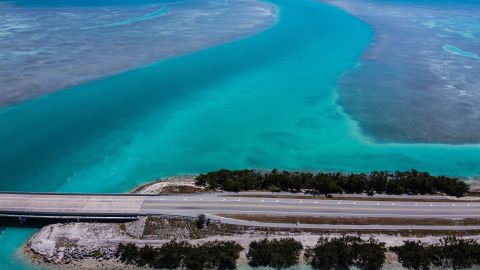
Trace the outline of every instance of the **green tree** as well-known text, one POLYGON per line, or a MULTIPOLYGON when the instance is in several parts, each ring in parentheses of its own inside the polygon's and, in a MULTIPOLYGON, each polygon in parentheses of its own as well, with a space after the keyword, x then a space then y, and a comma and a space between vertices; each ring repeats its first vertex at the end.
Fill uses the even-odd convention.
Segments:
POLYGON ((377 240, 371 238, 367 241, 363 241, 359 244, 354 244, 354 248, 356 257, 355 266, 362 270, 377 270, 381 269, 385 262, 386 255, 385 254, 387 250, 385 247, 385 243, 381 243, 377 240))
POLYGON ((236 262, 239 257, 240 253, 243 249, 239 244, 233 241, 214 241, 212 242, 207 242, 200 247, 203 248, 207 254, 207 260, 206 267, 210 269, 236 269, 236 262))
POLYGON ((346 193, 353 194, 359 194, 363 193, 366 189, 367 185, 367 179, 365 175, 363 174, 353 174, 349 175, 344 183, 344 187, 343 187, 346 193))
POLYGON ((266 239, 251 242, 247 255, 249 261, 249 265, 253 267, 263 266, 264 267, 273 267, 278 269, 290 267, 298 263, 299 257, 303 247, 301 243, 291 238, 285 238, 283 239, 274 239, 270 240, 266 239))
POLYGON ((399 262, 401 263, 403 267, 416 270, 429 270, 432 263, 432 250, 429 246, 424 244, 419 241, 405 241, 402 246, 395 247, 391 247, 390 250, 397 254, 399 262))
POLYGON ((353 266, 355 266, 362 270, 379 270, 384 265, 386 248, 385 249, 385 244, 371 238, 367 241, 363 240, 359 237, 347 236, 329 239, 324 237, 320 238, 315 246, 306 250, 305 255, 307 263, 311 265, 313 269, 328 270, 346 270, 353 266))
POLYGON ((203 229, 205 227, 206 221, 206 216, 203 214, 201 214, 196 218, 195 223, 196 227, 199 229, 203 229))
POLYGON ((139 252, 138 249, 135 244, 131 243, 129 243, 125 245, 119 244, 117 248, 116 257, 122 262, 128 265, 131 264, 136 264, 136 262, 139 256, 139 252))
POLYGON ((463 269, 470 268, 474 265, 480 264, 480 244, 472 239, 465 239, 449 236, 441 239, 439 246, 437 249, 443 258, 442 262, 442 266, 455 269, 463 269))
POLYGON ((208 260, 209 260, 209 256, 207 252, 204 247, 200 246, 196 246, 193 248, 188 250, 186 254, 184 264, 186 269, 191 270, 201 270, 206 268, 208 260))
POLYGON ((370 175, 368 183, 368 186, 376 192, 376 193, 381 194, 385 192, 389 174, 384 172, 379 172, 375 171, 370 174, 370 175))
POLYGON ((150 264, 154 259, 156 255, 155 251, 154 250, 151 246, 146 245, 138 250, 138 256, 136 260, 136 265, 139 267, 143 267, 150 264))
POLYGON ((179 242, 173 240, 163 245, 155 250, 155 257, 151 263, 150 266, 157 269, 176 269, 180 268, 185 260, 187 253, 193 248, 192 245, 185 241, 179 242))
POLYGON ((306 261, 311 265, 313 269, 326 270, 347 270, 353 265, 355 257, 355 252, 352 247, 349 243, 352 239, 349 237, 345 237, 329 239, 324 237, 321 237, 315 246, 306 250, 305 255, 306 261))

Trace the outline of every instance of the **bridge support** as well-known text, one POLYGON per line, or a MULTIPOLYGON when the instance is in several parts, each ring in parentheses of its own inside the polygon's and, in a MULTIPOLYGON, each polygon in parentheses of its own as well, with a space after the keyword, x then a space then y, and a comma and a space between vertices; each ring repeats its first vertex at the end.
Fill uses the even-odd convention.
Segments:
POLYGON ((26 217, 20 216, 18 217, 19 219, 20 224, 24 224, 26 221, 27 220, 26 217))

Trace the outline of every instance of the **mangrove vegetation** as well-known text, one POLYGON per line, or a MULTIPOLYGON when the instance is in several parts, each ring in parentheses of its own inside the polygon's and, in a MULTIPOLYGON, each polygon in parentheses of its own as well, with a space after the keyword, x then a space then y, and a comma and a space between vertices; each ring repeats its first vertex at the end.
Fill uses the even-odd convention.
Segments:
POLYGON ((248 191, 256 190, 278 192, 282 191, 293 192, 303 192, 318 195, 320 194, 325 195, 341 193, 352 194, 358 194, 365 193, 369 195, 380 194, 390 194, 394 195, 409 194, 413 195, 420 194, 435 194, 440 193, 458 197, 464 196, 469 190, 469 185, 459 179, 443 176, 433 176, 426 172, 420 172, 416 170, 401 172, 398 171, 393 173, 376 171, 366 174, 319 173, 295 172, 273 170, 270 172, 261 172, 253 170, 218 170, 220 171, 211 172, 197 176, 195 180, 197 185, 203 186, 212 189, 220 189, 233 192, 248 191))
MULTIPOLYGON (((379 270, 384 266, 388 250, 398 255, 398 261, 405 268, 415 270, 429 270, 435 267, 441 267, 445 269, 464 269, 480 266, 480 243, 476 240, 451 236, 442 238, 438 243, 423 243, 419 241, 405 241, 403 245, 387 248, 385 243, 372 238, 366 240, 356 236, 329 237, 320 237, 315 246, 304 248, 302 243, 292 238, 266 239, 251 242, 246 255, 249 265, 253 267, 270 267, 278 269, 282 269, 297 265, 303 252, 305 263, 316 270, 347 270, 353 267, 360 270, 379 270)), ((119 245, 116 254, 118 260, 128 265, 133 265, 141 267, 147 266, 156 269, 186 269, 191 270, 214 269, 236 269, 237 261, 243 249, 239 244, 233 241, 212 241, 196 245, 183 241, 177 242, 173 240, 157 248, 149 246, 138 247, 132 243, 119 245)))

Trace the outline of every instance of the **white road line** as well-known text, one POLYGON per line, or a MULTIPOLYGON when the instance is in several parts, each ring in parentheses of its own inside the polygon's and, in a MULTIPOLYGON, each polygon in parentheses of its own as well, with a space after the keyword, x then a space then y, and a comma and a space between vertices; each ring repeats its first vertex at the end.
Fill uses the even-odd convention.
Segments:
MULTIPOLYGON (((443 217, 448 218, 452 218, 452 215, 439 215, 417 214, 370 214, 346 213, 341 213, 339 216, 339 213, 333 213, 325 212, 327 213, 319 212, 316 213, 312 212, 287 212, 290 214, 305 215, 318 217, 316 216, 335 216, 339 217, 358 216, 372 217, 376 216, 397 217, 409 217, 413 216, 424 217, 439 218, 443 217)), ((281 211, 272 211, 250 210, 207 210, 204 212, 212 212, 217 213, 232 212, 255 213, 276 213, 281 215, 285 215, 285 212, 281 211)), ((480 213, 477 215, 455 215, 455 217, 480 217, 480 213)), ((190 210, 178 210, 181 211, 192 211, 190 210)))

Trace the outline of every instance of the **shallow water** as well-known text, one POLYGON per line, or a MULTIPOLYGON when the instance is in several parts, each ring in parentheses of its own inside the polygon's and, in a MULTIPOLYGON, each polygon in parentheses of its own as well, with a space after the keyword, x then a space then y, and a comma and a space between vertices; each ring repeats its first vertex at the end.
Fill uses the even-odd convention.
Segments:
POLYGON ((275 20, 274 6, 263 2, 230 0, 178 1, 155 1, 149 0, 133 1, 113 0, 85 1, 47 0, 43 1, 25 0, 8 1, 0 0, 0 95, 0 107, 26 100, 57 90, 73 86, 163 59, 188 53, 247 36, 271 25, 275 20))
MULTIPOLYGON (((138 184, 160 176, 202 172, 222 168, 272 168, 356 172, 376 170, 402 170, 416 168, 438 174, 480 176, 480 147, 475 145, 383 144, 374 143, 360 133, 355 123, 345 115, 337 104, 336 83, 343 73, 355 67, 360 57, 372 40, 373 30, 365 23, 335 8, 315 1, 275 0, 281 14, 276 25, 268 30, 251 37, 185 56, 171 59, 47 96, 0 111, 0 141, 7 142, 0 150, 0 186, 1 190, 112 192, 125 191, 138 184)), ((22 242, 16 231, 8 231, 1 237, 8 237, 12 248, 22 242)), ((12 249, 4 249, 0 255, 5 261, 12 257, 12 249)))
POLYGON ((379 142, 444 143, 455 144, 480 143, 480 79, 480 1, 449 1, 445 0, 431 1, 427 0, 419 1, 397 0, 386 1, 376 0, 331 0, 330 2, 363 19, 375 29, 376 33, 373 43, 362 58, 359 66, 344 76, 339 84, 339 102, 352 117, 357 120, 363 132, 379 142))

